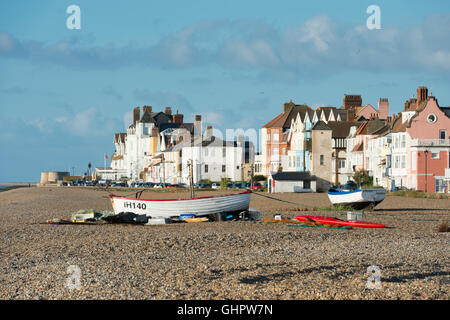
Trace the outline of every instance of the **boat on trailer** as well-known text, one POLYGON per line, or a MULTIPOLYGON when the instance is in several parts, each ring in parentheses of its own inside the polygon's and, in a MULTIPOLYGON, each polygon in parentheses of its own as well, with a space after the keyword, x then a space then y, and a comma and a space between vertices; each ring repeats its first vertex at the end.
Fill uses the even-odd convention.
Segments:
POLYGON ((114 195, 110 195, 113 209, 116 215, 122 212, 132 212, 136 214, 143 215, 153 218, 157 217, 172 218, 178 218, 184 214, 191 214, 198 217, 221 214, 238 214, 249 209, 250 197, 251 191, 242 192, 242 193, 213 196, 201 197, 182 199, 139 199, 137 193, 136 198, 132 198, 114 195))
POLYGON ((374 207, 385 199, 386 195, 386 190, 382 188, 371 188, 363 189, 359 187, 352 181, 348 181, 345 185, 332 187, 328 191, 328 195, 330 202, 334 205, 341 205, 349 207, 358 210, 364 209, 369 207, 373 208, 374 207))

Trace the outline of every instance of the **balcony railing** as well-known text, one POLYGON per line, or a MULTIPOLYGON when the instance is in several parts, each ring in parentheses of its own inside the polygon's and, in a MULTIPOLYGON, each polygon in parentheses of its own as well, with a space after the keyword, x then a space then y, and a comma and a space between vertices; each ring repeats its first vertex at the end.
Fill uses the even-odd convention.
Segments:
POLYGON ((449 146, 450 148, 450 139, 412 139, 410 145, 414 147, 444 147, 449 146))

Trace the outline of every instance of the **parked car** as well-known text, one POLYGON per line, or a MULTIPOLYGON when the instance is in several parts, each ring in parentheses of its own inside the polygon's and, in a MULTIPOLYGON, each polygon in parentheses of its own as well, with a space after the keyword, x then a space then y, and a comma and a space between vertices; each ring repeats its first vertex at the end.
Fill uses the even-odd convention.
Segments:
POLYGON ((220 184, 217 183, 213 183, 211 186, 212 189, 220 189, 220 184))
POLYGON ((163 187, 162 183, 158 183, 154 184, 153 188, 155 188, 159 189, 163 188, 163 187))
POLYGON ((253 183, 252 189, 255 190, 257 190, 263 188, 263 186, 258 182, 254 182, 256 183, 253 183))
POLYGON ((127 187, 127 184, 124 182, 115 182, 110 185, 113 187, 127 187))
POLYGON ((241 183, 240 187, 241 189, 245 189, 250 188, 251 184, 248 182, 245 182, 241 183))

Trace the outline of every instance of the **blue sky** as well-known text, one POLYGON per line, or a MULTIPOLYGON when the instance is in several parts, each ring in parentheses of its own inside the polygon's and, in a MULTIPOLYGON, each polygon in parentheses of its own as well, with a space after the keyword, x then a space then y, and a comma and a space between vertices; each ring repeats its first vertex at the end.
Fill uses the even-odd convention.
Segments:
POLYGON ((450 1, 445 1, 323 1, 130 1, 111 4, 111 1, 45 1, 3 0, 0 5, 0 145, 2 151, 0 181, 38 181, 43 170, 65 170, 82 174, 90 161, 95 166, 103 166, 103 153, 110 155, 114 152, 113 133, 124 131, 134 106, 150 105, 157 110, 169 106, 185 115, 185 121, 192 122, 194 114, 202 114, 205 122, 217 128, 258 128, 281 112, 283 103, 291 100, 315 107, 322 105, 341 106, 344 94, 362 94, 363 104, 376 105, 379 97, 389 98, 391 114, 402 110, 404 100, 412 96, 419 85, 427 85, 442 105, 450 105, 450 1), (66 26, 66 8, 74 3, 81 8, 81 30, 69 30, 66 26), (367 7, 374 4, 381 8, 381 30, 370 30, 366 27, 367 7))

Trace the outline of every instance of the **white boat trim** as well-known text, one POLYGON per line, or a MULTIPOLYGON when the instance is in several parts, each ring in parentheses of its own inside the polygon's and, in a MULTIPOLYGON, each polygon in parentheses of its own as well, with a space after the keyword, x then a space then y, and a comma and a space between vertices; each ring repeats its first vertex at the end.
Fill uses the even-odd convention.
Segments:
POLYGON ((234 194, 183 199, 140 199, 111 195, 110 197, 115 214, 122 212, 132 212, 138 214, 144 214, 150 217, 178 217, 182 214, 194 214, 197 216, 206 216, 212 214, 238 212, 248 210, 250 201, 250 197, 251 191, 234 194))

